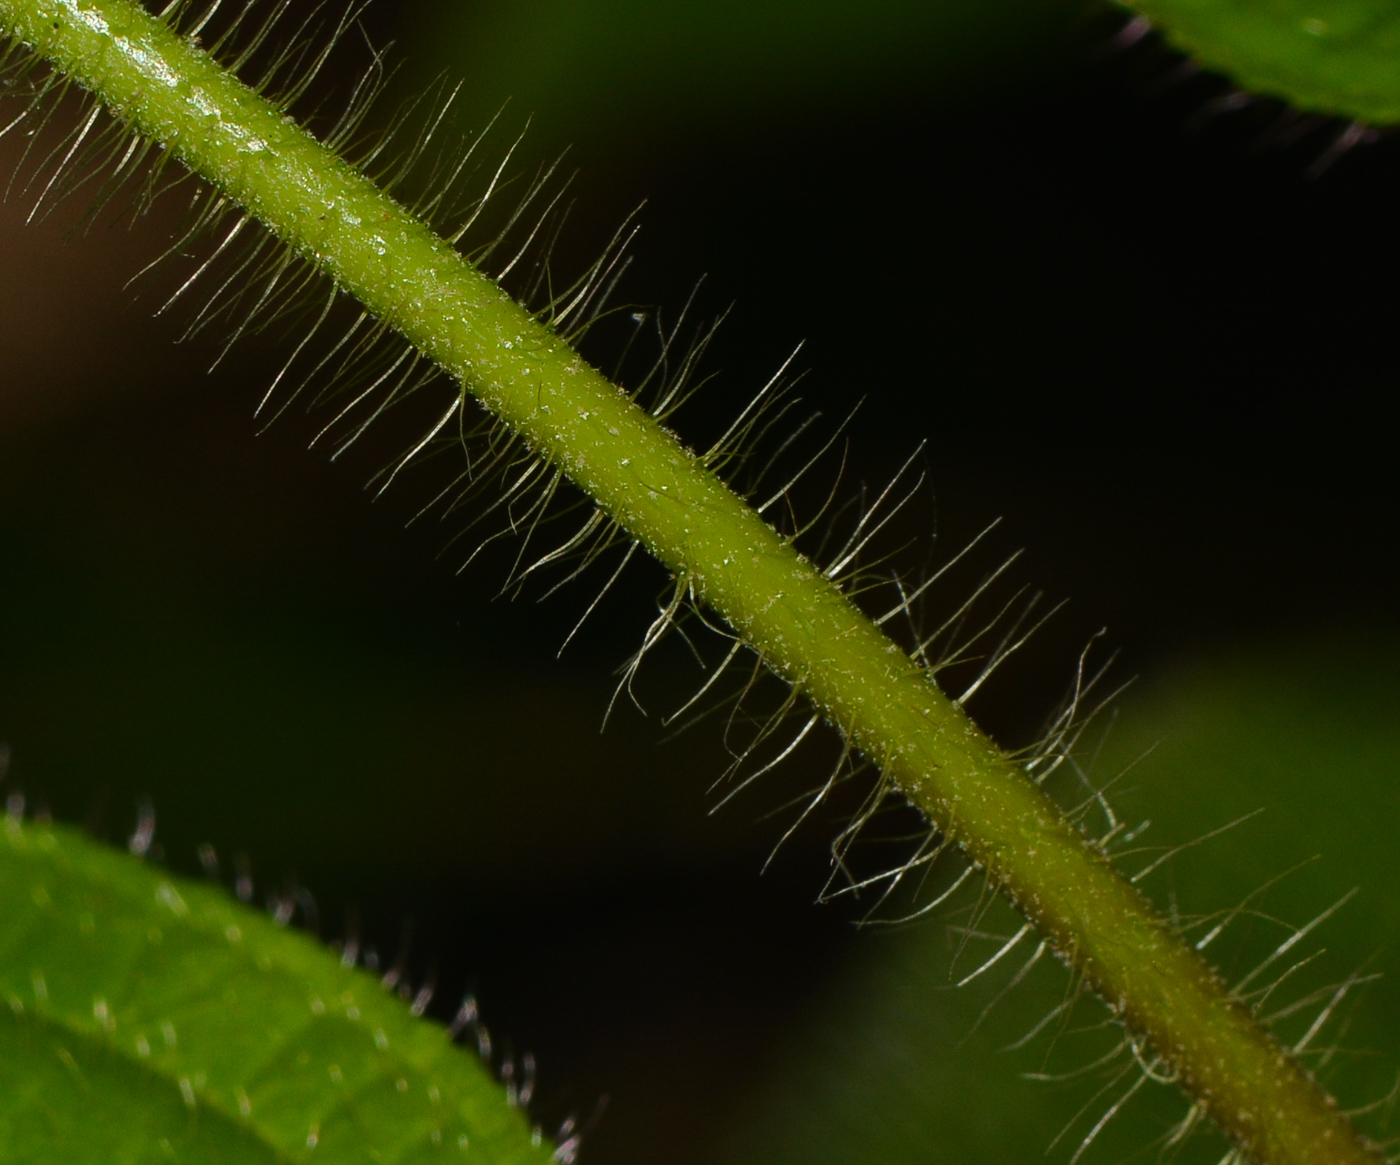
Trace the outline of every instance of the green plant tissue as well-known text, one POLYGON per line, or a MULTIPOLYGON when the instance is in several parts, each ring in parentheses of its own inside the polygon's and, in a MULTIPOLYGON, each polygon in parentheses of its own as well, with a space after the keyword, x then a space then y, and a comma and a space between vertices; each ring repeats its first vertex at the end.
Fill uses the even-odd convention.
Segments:
MULTIPOLYGON (((1400 852, 1392 837, 1400 812, 1400 684, 1391 641, 1319 640, 1220 651, 1181 663, 1142 683, 1101 726, 1102 744, 1088 774, 1097 786, 1111 781, 1110 796, 1126 829, 1150 821, 1123 867, 1130 872, 1189 842, 1142 883, 1201 938, 1229 915, 1229 924, 1208 949, 1234 983, 1294 932, 1355 890, 1353 895, 1251 987, 1298 966, 1261 1007, 1266 1016, 1312 995, 1316 1002, 1280 1019, 1276 1030, 1291 1044, 1300 1038, 1342 985, 1354 981, 1304 1059, 1331 1090, 1362 1104, 1383 1100, 1396 1084, 1394 1065, 1382 1051, 1400 1040, 1400 991, 1385 978, 1364 981, 1389 964, 1400 928, 1400 852)), ((977 1017, 1034 949, 1027 940, 982 982, 953 990, 951 973, 976 966, 976 956, 957 954, 959 916, 951 928, 926 921, 893 932, 874 930, 816 1008, 734 1132, 722 1162, 893 1165, 934 1162, 985 1163, 1043 1159, 1049 1140, 1064 1129, 1055 1155, 1067 1159, 1138 1075, 1133 1071, 1107 1090, 1125 1062, 1091 1066, 1108 1042, 1092 1042, 1103 1009, 1080 1004, 1069 1021, 1056 1020, 1022 1049, 1008 1048, 1064 1000, 1069 976, 1049 957, 977 1022, 977 1017), (1068 1078, 1024 1080, 1017 1073, 1068 1078)), ((1147 1086, 1105 1126, 1081 1160, 1108 1162, 1157 1151, 1187 1106, 1174 1089, 1147 1086)), ((1206 1132, 1188 1143, 1175 1160, 1216 1162, 1229 1150, 1216 1133, 1206 1132)), ((1393 1134, 1388 1106, 1381 1104, 1358 1119, 1375 1138, 1393 1134)), ((1012 933, 1014 916, 999 907, 979 920, 978 930, 1012 933)))
POLYGON ((1170 43, 1188 53, 1205 68, 1224 74, 1246 92, 1283 99, 1303 112, 1346 118, 1381 127, 1400 121, 1400 8, 1388 0, 1144 0, 1132 6, 1159 27, 1170 43))

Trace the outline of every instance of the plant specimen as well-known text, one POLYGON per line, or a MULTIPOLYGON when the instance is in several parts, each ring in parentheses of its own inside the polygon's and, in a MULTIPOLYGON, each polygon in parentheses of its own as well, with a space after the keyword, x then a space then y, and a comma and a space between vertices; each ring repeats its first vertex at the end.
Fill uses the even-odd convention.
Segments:
MULTIPOLYGON (((1047 791, 1076 741, 1094 675, 1088 672, 1038 748, 1008 756, 978 730, 961 707, 1030 629, 1014 620, 957 698, 946 697, 931 679, 965 649, 956 619, 923 629, 918 601, 941 575, 892 577, 890 603, 864 614, 854 601, 874 577, 864 558, 907 487, 897 482, 865 504, 835 548, 800 549, 813 520, 799 516, 795 491, 812 461, 753 463, 784 386, 778 377, 703 454, 689 451, 663 424, 688 391, 687 370, 660 378, 648 412, 588 365, 568 343, 597 321, 619 259, 614 247, 578 282, 558 289, 543 264, 520 304, 500 289, 529 249, 501 252, 507 228, 462 257, 490 191, 465 206, 443 240, 422 221, 450 216, 451 177, 412 214, 365 178, 384 152, 382 142, 347 163, 378 85, 372 73, 320 144, 286 115, 328 49, 294 40, 249 89, 231 76, 257 58, 264 37, 238 38, 245 12, 210 47, 231 59, 228 70, 195 44, 212 12, 176 30, 125 2, 0 5, 0 19, 17 46, 10 64, 16 83, 33 82, 35 109, 72 82, 94 95, 60 149, 42 199, 105 159, 120 179, 158 147, 212 184, 195 202, 193 234, 215 229, 220 240, 195 277, 229 259, 218 284, 253 314, 306 296, 314 276, 331 281, 269 402, 320 372, 371 371, 360 383, 334 378, 341 400, 331 427, 343 447, 408 396, 439 390, 443 406, 382 479, 386 486, 424 454, 468 455, 443 495, 448 506, 489 488, 501 492, 489 502, 530 545, 569 481, 591 499, 561 543, 519 560, 517 579, 556 563, 588 565, 613 548, 648 551, 671 572, 672 586, 633 664, 673 629, 703 624, 731 643, 715 676, 753 656, 783 681, 789 694, 740 755, 742 781, 752 781, 827 724, 843 743, 830 780, 808 804, 815 809, 856 767, 873 766, 880 774, 848 837, 890 798, 910 801, 931 823, 914 856, 884 878, 895 885, 953 846, 1023 913, 1026 921, 968 980, 1029 941, 1061 958, 1110 1008, 1145 1079, 1178 1080, 1194 1100, 1189 1123, 1206 1114, 1259 1161, 1374 1160, 1376 1156, 1298 1063, 1255 1020, 1242 983, 1227 985, 1114 867, 1112 844, 1125 838, 1114 818, 1100 834, 1060 809, 1047 791), (320 352, 310 345, 344 294, 364 309, 320 352), (276 103, 258 96, 308 56, 276 103), (908 621, 913 637, 901 645, 883 630, 908 621), (243 253, 235 248, 261 224, 269 231, 243 253), (393 334, 407 342, 384 354, 378 343, 393 334), (108 108, 137 135, 102 121, 108 108), (495 419, 478 422, 472 397, 495 419), (455 382, 442 394, 441 369, 455 382)), ((385 179, 391 192, 430 146, 425 133, 385 179)), ((93 1003, 93 1022, 104 1031, 116 1012, 93 1003)), ((296 1129, 302 1147, 317 1148, 322 1134, 296 1129)), ((46 978, 30 984, 39 1004, 51 997, 46 978)), ((229 309, 216 293, 200 319, 229 309)))

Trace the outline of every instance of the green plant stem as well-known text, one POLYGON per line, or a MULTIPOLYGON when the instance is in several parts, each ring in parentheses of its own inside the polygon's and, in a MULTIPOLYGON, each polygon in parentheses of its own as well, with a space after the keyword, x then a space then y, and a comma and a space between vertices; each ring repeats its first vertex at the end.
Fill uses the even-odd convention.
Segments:
POLYGON ((586 492, 740 634, 787 681, 798 688, 983 868, 1130 1028, 1145 1039, 1201 1106, 1251 1156, 1270 1165, 1380 1161, 1322 1091, 1147 902, 895 644, 667 431, 415 218, 215 62, 128 0, 0 0, 0 25, 212 183, 416 345, 586 492))

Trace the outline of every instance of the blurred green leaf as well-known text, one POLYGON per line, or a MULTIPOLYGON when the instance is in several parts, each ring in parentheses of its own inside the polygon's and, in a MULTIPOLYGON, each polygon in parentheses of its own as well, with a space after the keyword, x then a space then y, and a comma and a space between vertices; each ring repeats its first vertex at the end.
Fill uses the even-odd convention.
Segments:
POLYGON ((955 89, 975 75, 1024 52, 1054 24, 1063 23, 1067 5, 1058 0, 991 0, 973 5, 941 0, 772 0, 761 5, 735 0, 485 0, 481 3, 441 5, 412 36, 415 60, 425 55, 468 80, 468 99, 490 109, 509 98, 517 110, 532 115, 547 140, 608 139, 614 143, 723 123, 732 126, 812 108, 863 109, 914 90, 955 89))
POLYGON ((1225 74, 1246 92, 1281 98, 1305 112, 1343 117, 1374 125, 1390 125, 1400 120, 1400 9, 1390 0, 1134 0, 1132 6, 1160 27, 1168 40, 1208 69, 1225 74))
POLYGON ((12 812, 0 832, 0 1015, 0 1161, 185 1161, 244 1163, 314 1159, 328 1162, 469 1159, 490 1162, 547 1162, 552 1149, 533 1145, 527 1124, 477 1057, 455 1046, 444 1029, 411 1015, 408 1004, 309 939, 232 902, 218 889, 181 880, 85 840, 70 830, 26 825, 12 812))

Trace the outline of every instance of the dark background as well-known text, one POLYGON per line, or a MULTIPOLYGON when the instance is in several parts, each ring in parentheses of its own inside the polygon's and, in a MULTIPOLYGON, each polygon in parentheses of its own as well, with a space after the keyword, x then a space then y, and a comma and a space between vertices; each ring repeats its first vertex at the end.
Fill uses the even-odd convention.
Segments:
MULTIPOLYGON (((650 17, 616 3, 380 10, 367 18, 376 38, 404 40, 406 92, 439 69, 467 75, 466 120, 488 116, 507 96, 502 144, 534 113, 522 167, 571 142, 577 202, 559 257, 583 261, 646 198, 627 299, 677 308, 703 273, 702 314, 735 306, 708 360, 717 375, 690 424, 732 412, 802 339, 803 397, 835 418, 860 399, 847 480, 882 482, 922 438, 931 487, 920 517, 949 552, 1002 515, 984 564, 1024 546, 1019 576, 1068 606, 984 702, 981 716, 1008 743, 1024 742, 1065 685, 1080 645, 1105 625, 1124 674, 1154 677, 1232 652, 1251 660, 1298 642, 1297 671, 1356 676, 1344 651, 1394 641, 1393 316, 1400 150, 1385 136, 1310 177, 1341 124, 1294 121, 1273 101, 1215 116, 1226 82, 1189 73, 1156 41, 1114 51, 1119 15, 1004 4, 979 19, 889 3, 856 18, 838 4, 748 27, 742 12, 659 5, 650 17)), ((783 797, 763 788, 708 818, 706 788, 724 762, 712 728, 665 740, 655 714, 681 701, 694 675, 663 659, 639 690, 651 717, 625 706, 599 737, 614 670, 636 645, 662 576, 637 569, 558 663, 552 656, 593 592, 573 588, 543 605, 494 599, 500 563, 456 575, 445 526, 403 526, 421 500, 409 489, 371 502, 360 487, 383 450, 346 465, 304 451, 316 421, 293 414, 263 434, 250 415, 276 365, 276 345, 251 340, 211 376, 212 338, 177 346, 179 311, 153 321, 160 277, 123 288, 172 230, 170 214, 68 237, 78 204, 26 227, 29 196, 15 189, 0 210, 0 737, 14 749, 10 787, 113 840, 126 836, 141 797, 154 802, 166 861, 193 872, 195 844, 248 855, 261 895, 295 881, 316 893, 326 938, 355 926, 388 957, 412 918, 411 977, 437 976, 442 1010, 473 989, 497 1038, 540 1057, 540 1120, 612 1104, 584 1146, 595 1161, 711 1161, 841 975, 881 955, 842 908, 810 905, 825 877, 829 821, 801 836, 758 878, 781 826, 760 818, 783 797)), ((1395 670, 1381 650, 1363 664, 1382 691, 1394 691, 1395 670)), ((1362 956, 1382 942, 1363 913, 1362 956)), ((1279 828, 1306 832, 1284 804, 1279 828)))

